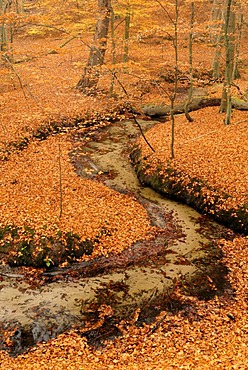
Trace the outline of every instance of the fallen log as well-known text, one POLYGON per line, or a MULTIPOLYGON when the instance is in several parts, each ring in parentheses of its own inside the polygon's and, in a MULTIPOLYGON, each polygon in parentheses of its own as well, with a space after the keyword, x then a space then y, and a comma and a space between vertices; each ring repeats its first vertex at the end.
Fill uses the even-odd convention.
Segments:
POLYGON ((242 99, 240 99, 236 97, 232 97, 231 101, 232 103, 232 107, 238 110, 248 110, 248 101, 246 101, 242 99))
MULTIPOLYGON (((189 103, 188 110, 189 112, 201 109, 206 107, 213 106, 220 106, 221 98, 212 97, 204 96, 200 96, 192 99, 193 100, 189 103)), ((171 109, 170 105, 161 104, 155 105, 157 104, 147 104, 142 107, 143 113, 148 116, 153 117, 159 117, 166 116, 170 115, 170 111, 171 109)), ((239 110, 248 110, 248 102, 244 100, 240 99, 236 97, 232 97, 232 108, 239 110)), ((174 110, 174 114, 180 114, 185 112, 185 100, 175 105, 174 110)))
MULTIPOLYGON (((219 106, 221 101, 221 99, 219 98, 203 97, 198 97, 193 99, 190 103, 188 107, 188 111, 193 111, 201 109, 210 106, 219 106)), ((144 114, 149 116, 152 117, 168 116, 170 113, 171 108, 170 105, 159 104, 161 105, 151 104, 147 104, 142 107, 142 110, 144 114)), ((174 110, 174 114, 177 114, 184 113, 185 109, 185 101, 184 101, 175 105, 174 110)))

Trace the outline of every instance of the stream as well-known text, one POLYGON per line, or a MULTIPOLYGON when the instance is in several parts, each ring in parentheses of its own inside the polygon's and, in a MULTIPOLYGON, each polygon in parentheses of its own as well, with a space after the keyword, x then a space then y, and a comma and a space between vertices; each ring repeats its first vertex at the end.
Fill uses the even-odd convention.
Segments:
MULTIPOLYGON (((94 261, 94 266, 100 264, 103 268, 94 271, 90 262, 82 263, 71 267, 79 272, 89 267, 90 274, 67 275, 66 270, 57 268, 46 273, 50 277, 61 274, 60 278, 41 287, 33 288, 11 269, 7 266, 0 267, 0 349, 7 349, 14 354, 22 351, 38 342, 47 340, 71 328, 80 328, 81 332, 88 334, 100 327, 101 312, 105 310, 104 316, 106 323, 112 322, 112 329, 119 320, 131 317, 139 309, 140 322, 147 322, 163 308, 163 304, 173 288, 176 280, 185 281, 186 292, 208 300, 215 294, 221 294, 225 280, 225 267, 221 265, 219 253, 211 242, 219 238, 224 227, 201 217, 199 213, 187 206, 165 198, 151 189, 140 184, 129 160, 130 145, 134 143, 140 133, 139 129, 133 121, 115 123, 97 131, 91 138, 86 140, 83 133, 77 135, 77 144, 82 141, 81 155, 70 154, 71 160, 78 175, 84 178, 96 179, 116 191, 134 196, 146 209, 152 224, 166 230, 169 218, 181 231, 182 237, 166 245, 161 236, 143 249, 151 255, 150 264, 140 259, 123 268, 117 257, 109 260, 105 257, 94 261), (215 284, 215 288, 210 287, 209 281, 215 284), (5 334, 9 333, 8 341, 5 334)), ((139 120, 144 131, 158 122, 139 120)), ((142 251, 142 242, 130 247, 136 253, 142 251)), ((112 333, 117 334, 113 328, 112 333)))

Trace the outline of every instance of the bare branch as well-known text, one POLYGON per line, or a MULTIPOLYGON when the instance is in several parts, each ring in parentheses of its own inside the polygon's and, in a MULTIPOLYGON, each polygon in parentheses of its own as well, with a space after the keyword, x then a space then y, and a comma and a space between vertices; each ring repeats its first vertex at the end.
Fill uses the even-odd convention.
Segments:
POLYGON ((173 19, 170 15, 168 11, 165 7, 161 2, 160 0, 155 0, 161 7, 164 11, 169 19, 173 25, 175 25, 175 21, 173 19))
POLYGON ((33 94, 27 85, 23 80, 16 70, 13 65, 10 61, 6 54, 4 54, 3 57, 8 64, 11 69, 17 77, 19 82, 24 95, 25 99, 27 99, 27 97, 25 93, 25 89, 27 90, 29 94, 35 101, 38 105, 40 105, 38 100, 33 94))

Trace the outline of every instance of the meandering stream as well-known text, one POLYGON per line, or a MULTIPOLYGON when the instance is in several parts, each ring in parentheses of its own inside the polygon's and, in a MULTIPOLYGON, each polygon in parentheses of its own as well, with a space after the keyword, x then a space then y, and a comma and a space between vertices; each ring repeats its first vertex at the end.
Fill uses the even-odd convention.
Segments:
MULTIPOLYGON (((103 297, 112 309, 112 315, 118 318, 128 318, 137 308, 148 307, 157 299, 166 295, 173 287, 175 279, 183 279, 194 284, 194 291, 204 294, 201 277, 207 276, 210 280, 219 279, 221 289, 223 271, 219 270, 218 263, 209 270, 207 264, 201 261, 209 261, 210 250, 206 247, 212 240, 217 237, 213 230, 220 232, 221 227, 214 223, 206 223, 203 231, 199 233, 199 214, 188 206, 166 199, 151 189, 141 186, 129 161, 128 151, 129 145, 139 136, 139 129, 133 121, 111 124, 97 133, 92 140, 82 141, 81 156, 71 157, 79 176, 95 179, 102 182, 116 191, 129 193, 137 199, 147 210, 153 224, 162 228, 166 229, 166 221, 163 214, 173 214, 173 219, 185 236, 168 246, 164 246, 160 251, 157 263, 147 264, 135 263, 124 269, 118 266, 114 269, 114 260, 112 260, 111 268, 93 276, 84 276, 66 277, 66 273, 58 269, 50 272, 49 275, 64 273, 64 277, 44 286, 33 289, 19 276, 15 276, 12 270, 7 267, 1 267, 0 298, 0 327, 4 330, 9 330, 12 343, 12 349, 14 353, 22 350, 28 346, 40 341, 45 341, 74 326, 78 326, 87 331, 87 324, 89 309, 93 316, 97 316, 97 312, 101 307, 103 297), (197 286, 198 279, 201 286, 197 286), (208 276, 212 273, 217 276, 208 276)), ((144 130, 157 123, 152 121, 139 121, 144 130)), ((0 347, 6 348, 6 338, 0 334, 0 347)), ((139 242, 135 247, 141 250, 142 246, 139 242)), ((211 250, 212 255, 217 251, 211 250)))

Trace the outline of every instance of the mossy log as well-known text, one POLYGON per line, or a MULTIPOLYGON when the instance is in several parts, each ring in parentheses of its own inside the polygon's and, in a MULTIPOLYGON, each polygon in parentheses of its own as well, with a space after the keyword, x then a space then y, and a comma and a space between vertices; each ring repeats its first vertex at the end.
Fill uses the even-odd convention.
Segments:
POLYGON ((232 103, 232 107, 238 110, 248 110, 248 101, 246 101, 242 99, 240 99, 236 97, 232 97, 231 101, 232 103))
MULTIPOLYGON (((196 97, 191 100, 193 101, 189 103, 188 110, 189 112, 192 111, 198 110, 209 106, 219 106, 222 99, 218 98, 204 97, 196 97)), ((170 105, 166 105, 162 104, 158 105, 154 104, 147 104, 142 107, 142 109, 143 113, 151 117, 157 117, 166 116, 170 114, 170 109, 171 109, 170 105)), ((185 109, 185 101, 184 101, 175 105, 174 110, 174 114, 177 114, 184 113, 185 109)))
POLYGON ((91 255, 93 251, 93 247, 97 240, 83 240, 82 242, 78 235, 71 233, 62 234, 54 237, 41 236, 38 243, 34 239, 35 231, 27 227, 24 232, 25 238, 19 236, 23 234, 23 229, 12 225, 0 229, 0 239, 1 243, 0 250, 0 258, 11 266, 31 266, 41 268, 43 267, 48 268, 59 266, 62 262, 67 262, 71 263, 76 261, 85 255, 91 255))
MULTIPOLYGON (((221 98, 216 98, 205 96, 195 96, 189 104, 188 109, 189 112, 201 109, 206 107, 213 106, 220 106, 221 102, 221 98)), ((170 109, 171 109, 170 105, 166 105, 162 104, 158 105, 154 104, 147 104, 142 107, 143 113, 151 117, 157 117, 168 116, 170 113, 170 109)), ((244 100, 240 99, 236 97, 232 97, 232 108, 239 110, 248 110, 248 102, 244 100)), ((174 114, 179 114, 185 112, 185 100, 175 105, 174 110, 174 114)))

